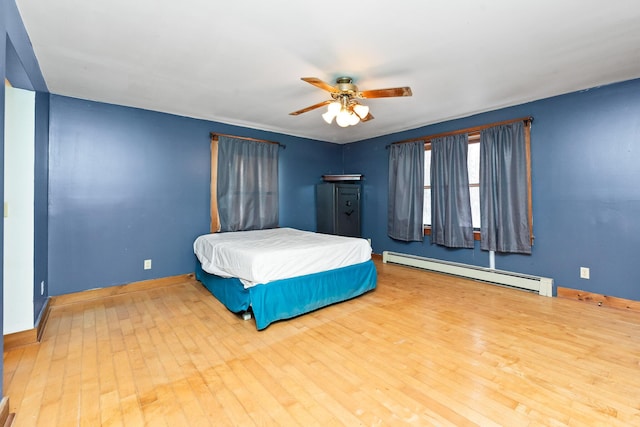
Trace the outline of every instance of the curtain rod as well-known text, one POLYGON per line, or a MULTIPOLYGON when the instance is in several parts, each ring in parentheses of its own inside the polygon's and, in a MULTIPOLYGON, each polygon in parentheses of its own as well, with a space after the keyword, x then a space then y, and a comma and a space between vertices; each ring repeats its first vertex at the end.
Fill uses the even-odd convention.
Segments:
POLYGON ((216 140, 221 136, 226 137, 244 140, 252 141, 256 142, 273 144, 278 145, 281 149, 286 149, 286 145, 278 142, 276 142, 265 140, 248 137, 237 136, 228 134, 223 134, 211 132, 210 135, 211 139, 216 140))
POLYGON ((528 116, 515 119, 507 120, 484 125, 446 132, 421 137, 413 138, 396 142, 388 145, 384 148, 387 148, 391 145, 413 142, 418 141, 425 141, 425 143, 433 139, 448 136, 461 134, 468 133, 475 133, 488 128, 508 124, 515 123, 520 121, 524 121, 525 125, 529 124, 533 122, 533 116, 528 116))

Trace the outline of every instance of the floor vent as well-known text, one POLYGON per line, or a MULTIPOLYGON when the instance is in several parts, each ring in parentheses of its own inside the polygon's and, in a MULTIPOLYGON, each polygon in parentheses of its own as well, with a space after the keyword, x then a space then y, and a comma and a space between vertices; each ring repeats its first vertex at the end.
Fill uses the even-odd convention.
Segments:
POLYGON ((486 268, 422 257, 406 254, 384 251, 383 254, 383 262, 409 266, 431 271, 454 275, 499 285, 525 290, 538 293, 539 295, 552 297, 553 293, 553 279, 522 274, 486 268))

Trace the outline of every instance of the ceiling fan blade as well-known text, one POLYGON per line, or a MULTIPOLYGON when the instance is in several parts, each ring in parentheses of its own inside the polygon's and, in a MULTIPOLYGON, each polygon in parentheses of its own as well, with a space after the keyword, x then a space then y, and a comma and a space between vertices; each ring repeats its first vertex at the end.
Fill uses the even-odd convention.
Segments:
POLYGON ((331 93, 337 92, 336 88, 333 86, 317 78, 313 77, 303 77, 300 79, 315 86, 319 88, 327 91, 331 93))
POLYGON ((361 122, 364 122, 374 119, 374 116, 370 113, 368 113, 367 116, 365 116, 362 120, 361 118, 361 122))
POLYGON ((363 98, 378 98, 391 97, 412 96, 412 92, 410 87, 400 87, 396 88, 392 88, 373 90, 360 91, 360 96, 363 98))
POLYGON ((307 107, 300 110, 289 113, 289 115, 297 116, 297 115, 316 109, 329 104, 330 103, 334 101, 332 100, 326 100, 321 102, 307 107))

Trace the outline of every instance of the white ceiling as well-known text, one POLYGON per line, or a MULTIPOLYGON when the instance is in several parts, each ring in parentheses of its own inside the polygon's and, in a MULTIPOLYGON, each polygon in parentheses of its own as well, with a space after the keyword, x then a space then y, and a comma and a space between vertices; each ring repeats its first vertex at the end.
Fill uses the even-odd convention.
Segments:
POLYGON ((16 0, 50 93, 171 113, 338 143, 347 143, 573 91, 640 77, 640 2, 636 0, 547 0, 529 1, 503 0, 440 0, 368 1, 328 0, 318 3, 297 0, 55 0, 16 0), (413 97, 365 100, 376 120, 346 128, 326 124, 321 118, 322 108, 294 117, 288 113, 330 98, 327 93, 303 81, 299 77, 317 77, 332 84, 342 74, 353 77, 360 90, 411 86, 413 97))

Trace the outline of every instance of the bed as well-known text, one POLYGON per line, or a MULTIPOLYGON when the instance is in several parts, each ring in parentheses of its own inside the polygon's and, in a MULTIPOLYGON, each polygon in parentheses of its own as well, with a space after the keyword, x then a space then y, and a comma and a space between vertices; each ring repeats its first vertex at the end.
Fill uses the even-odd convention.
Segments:
POLYGON ((315 233, 288 228, 272 229, 208 234, 200 236, 194 241, 194 252, 198 260, 196 267, 196 277, 207 289, 231 311, 235 313, 253 312, 257 329, 262 330, 275 321, 291 318, 331 304, 351 299, 375 288, 377 280, 377 273, 371 257, 370 243, 364 239, 315 233))

